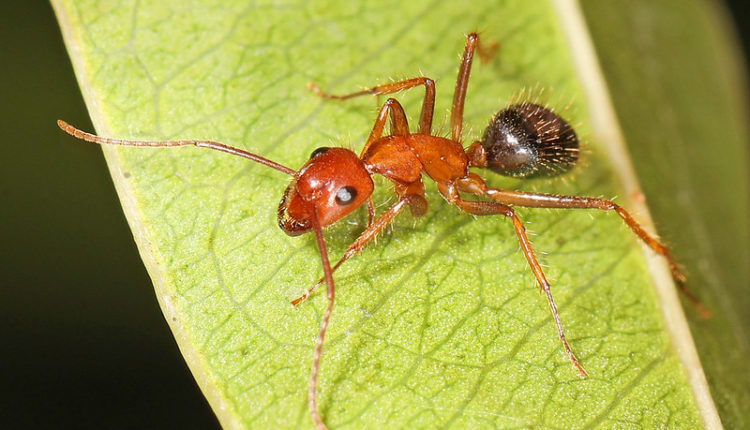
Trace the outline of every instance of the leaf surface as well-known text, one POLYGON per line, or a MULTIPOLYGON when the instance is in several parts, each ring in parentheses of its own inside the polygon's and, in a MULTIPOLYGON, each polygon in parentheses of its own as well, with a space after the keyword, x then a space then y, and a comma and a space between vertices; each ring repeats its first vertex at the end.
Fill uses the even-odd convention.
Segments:
MULTIPOLYGON (((337 299, 324 351, 318 392, 322 415, 332 428, 537 428, 697 427, 701 421, 688 383, 665 328, 638 242, 613 214, 519 209, 550 280, 568 338, 591 377, 580 380, 562 351, 546 301, 540 295, 507 219, 492 217, 474 219, 447 205, 428 184, 430 213, 416 220, 401 214, 390 230, 336 273, 337 299)), ((370 131, 379 100, 364 97, 340 103, 322 101, 304 89, 311 80, 330 92, 345 93, 386 81, 424 74, 437 80, 436 134, 447 134, 447 119, 464 33, 479 28, 485 41, 496 41, 501 49, 487 64, 475 63, 465 113, 465 141, 479 137, 489 117, 524 88, 559 109, 578 128, 586 148, 582 165, 564 179, 519 181, 487 174, 488 182, 499 187, 556 193, 613 197, 619 194, 599 144, 590 137, 588 117, 561 28, 547 3, 475 1, 470 10, 451 2, 368 2, 252 3, 232 1, 169 6, 152 2, 57 1, 55 6, 97 131, 108 136, 150 139, 203 138, 238 146, 296 169, 317 146, 344 145, 359 149, 370 131)), ((320 293, 296 310, 288 304, 322 274, 313 236, 287 238, 276 226, 276 205, 289 179, 282 174, 235 157, 194 148, 109 148, 105 150, 120 196, 169 323, 194 374, 224 426, 255 428, 311 428, 306 399, 309 370, 325 297, 320 293)), ((327 246, 335 259, 367 223, 364 209, 326 230, 327 246)), ((422 90, 400 94, 412 124, 416 123, 422 90)), ((381 212, 392 199, 390 186, 381 180, 374 201, 381 212)))
POLYGON ((702 320, 694 313, 686 312, 713 396, 723 423, 728 428, 748 428, 750 423, 750 374, 746 370, 747 357, 750 353, 750 298, 746 293, 750 283, 750 160, 748 152, 746 72, 742 68, 736 42, 728 31, 730 24, 718 2, 666 2, 635 1, 612 4, 586 0, 582 2, 629 146, 639 178, 661 232, 672 244, 679 261, 683 263, 689 276, 689 285, 713 311, 712 319, 702 320))

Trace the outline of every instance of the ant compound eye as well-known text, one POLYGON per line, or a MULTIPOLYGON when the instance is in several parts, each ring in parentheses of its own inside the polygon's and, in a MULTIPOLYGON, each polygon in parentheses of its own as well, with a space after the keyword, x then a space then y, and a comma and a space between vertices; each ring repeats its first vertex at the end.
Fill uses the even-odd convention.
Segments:
POLYGON ((316 149, 311 153, 310 158, 311 159, 312 159, 326 152, 331 148, 328 147, 321 147, 316 149))
POLYGON ((354 202, 357 196, 357 192, 355 188, 351 186, 346 186, 339 189, 336 193, 336 201, 339 205, 344 206, 348 205, 354 202))

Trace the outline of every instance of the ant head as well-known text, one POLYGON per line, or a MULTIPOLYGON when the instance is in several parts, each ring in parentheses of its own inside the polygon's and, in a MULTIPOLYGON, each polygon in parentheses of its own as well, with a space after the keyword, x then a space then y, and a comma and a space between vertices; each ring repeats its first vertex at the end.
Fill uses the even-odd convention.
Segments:
POLYGON ((297 173, 285 192, 278 209, 278 226, 291 237, 313 230, 312 216, 316 213, 321 227, 329 225, 344 217, 365 202, 372 192, 374 186, 369 173, 357 155, 348 149, 320 147, 313 152, 309 160, 297 173))

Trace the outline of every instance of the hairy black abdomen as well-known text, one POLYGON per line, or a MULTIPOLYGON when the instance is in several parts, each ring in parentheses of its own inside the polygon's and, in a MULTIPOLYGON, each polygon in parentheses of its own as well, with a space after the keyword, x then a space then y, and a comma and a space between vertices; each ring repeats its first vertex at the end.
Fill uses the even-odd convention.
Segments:
POLYGON ((504 175, 521 177, 542 176, 551 176, 559 174, 570 169, 578 159, 579 143, 574 129, 564 120, 550 109, 531 103, 520 103, 509 107, 499 112, 492 120, 487 128, 481 141, 483 164, 477 164, 504 175))

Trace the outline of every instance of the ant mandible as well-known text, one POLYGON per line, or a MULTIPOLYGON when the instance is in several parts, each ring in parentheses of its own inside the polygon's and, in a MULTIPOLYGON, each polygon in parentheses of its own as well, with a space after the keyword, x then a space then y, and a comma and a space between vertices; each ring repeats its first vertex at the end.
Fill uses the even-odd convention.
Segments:
POLYGON ((308 406, 316 427, 323 430, 327 427, 318 412, 316 392, 321 352, 335 297, 333 272, 379 234, 407 205, 415 218, 424 215, 428 209, 422 175, 426 175, 436 182, 439 193, 450 203, 472 216, 503 215, 511 220, 522 251, 540 287, 545 294, 564 350, 581 377, 588 375, 567 342, 547 280, 513 207, 614 210, 632 231, 651 249, 665 258, 680 289, 705 317, 709 313, 685 287, 685 279, 666 247, 649 234, 623 208, 607 199, 522 192, 488 187, 483 179, 468 170, 472 167, 488 168, 498 173, 517 177, 552 176, 568 170, 578 159, 578 139, 572 127, 549 108, 530 102, 524 102, 508 106, 493 117, 481 140, 464 149, 461 143, 464 104, 474 52, 478 49, 479 37, 474 33, 467 36, 454 94, 450 119, 451 138, 432 135, 435 89, 434 81, 426 77, 419 77, 374 87, 346 95, 330 95, 311 83, 308 88, 323 99, 342 100, 365 95, 385 95, 424 85, 425 92, 417 132, 411 134, 401 103, 390 97, 379 111, 373 128, 359 156, 347 149, 322 147, 313 151, 308 161, 297 171, 252 153, 216 142, 192 140, 166 141, 137 141, 102 137, 84 132, 60 120, 57 126, 76 138, 99 144, 160 147, 192 145, 222 151, 249 159, 292 176, 278 207, 278 225, 287 235, 295 236, 312 231, 315 235, 324 276, 292 303, 295 307, 311 295, 317 286, 325 282, 328 301, 317 337, 308 390, 308 406), (335 265, 331 266, 321 230, 341 219, 363 204, 367 205, 369 218, 367 227, 347 249, 335 265), (392 182, 398 200, 376 219, 371 195, 374 187, 372 174, 379 174, 392 182), (487 197, 490 201, 464 200, 461 193, 487 197), (385 124, 390 117, 390 135, 383 136, 385 124))

